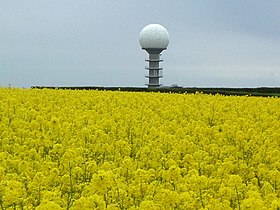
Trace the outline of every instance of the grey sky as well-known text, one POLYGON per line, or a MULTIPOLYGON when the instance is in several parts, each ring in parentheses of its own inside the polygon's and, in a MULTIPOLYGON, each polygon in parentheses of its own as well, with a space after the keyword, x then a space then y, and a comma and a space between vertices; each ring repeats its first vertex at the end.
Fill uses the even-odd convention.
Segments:
POLYGON ((167 51, 163 52, 162 56, 164 60, 162 64, 164 78, 160 81, 165 85, 177 84, 185 86, 240 87, 280 86, 280 0, 178 0, 174 1, 160 0, 143 0, 139 1, 125 0, 109 0, 103 1, 87 0, 0 0, 0 86, 29 87, 33 85, 72 86, 145 86, 145 60, 148 56, 146 52, 141 50, 139 43, 139 34, 143 27, 151 23, 160 23, 168 30, 170 37, 170 43, 167 51))

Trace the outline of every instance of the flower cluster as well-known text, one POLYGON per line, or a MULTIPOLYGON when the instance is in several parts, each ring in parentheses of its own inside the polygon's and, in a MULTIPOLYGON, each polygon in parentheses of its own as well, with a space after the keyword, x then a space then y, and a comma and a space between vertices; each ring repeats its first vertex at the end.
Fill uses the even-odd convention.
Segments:
POLYGON ((253 209, 275 210, 280 209, 280 98, 247 97, 195 94, 141 93, 103 91, 14 89, 0 88, 0 209, 27 209, 50 210, 69 209, 73 210, 88 209, 253 209))

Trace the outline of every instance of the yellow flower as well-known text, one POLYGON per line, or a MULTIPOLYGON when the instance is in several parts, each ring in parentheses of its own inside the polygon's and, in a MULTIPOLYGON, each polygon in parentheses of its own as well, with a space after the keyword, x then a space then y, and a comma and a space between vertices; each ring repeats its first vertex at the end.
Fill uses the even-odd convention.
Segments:
POLYGON ((5 209, 127 209, 270 209, 279 209, 280 163, 279 133, 280 119, 279 98, 222 96, 222 95, 155 93, 110 91, 12 89, 0 88, 0 205, 5 209))
POLYGON ((61 207, 56 203, 52 201, 44 201, 35 209, 38 210, 63 210, 63 208, 61 207))

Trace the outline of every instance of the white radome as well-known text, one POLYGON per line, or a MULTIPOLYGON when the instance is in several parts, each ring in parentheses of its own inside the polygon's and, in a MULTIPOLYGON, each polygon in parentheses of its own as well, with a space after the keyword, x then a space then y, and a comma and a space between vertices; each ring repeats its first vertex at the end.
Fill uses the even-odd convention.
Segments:
POLYGON ((146 26, 145 26, 140 33, 140 44, 143 49, 148 49, 152 48, 157 49, 166 49, 169 43, 169 35, 167 30, 162 26, 158 24, 150 24, 146 26))

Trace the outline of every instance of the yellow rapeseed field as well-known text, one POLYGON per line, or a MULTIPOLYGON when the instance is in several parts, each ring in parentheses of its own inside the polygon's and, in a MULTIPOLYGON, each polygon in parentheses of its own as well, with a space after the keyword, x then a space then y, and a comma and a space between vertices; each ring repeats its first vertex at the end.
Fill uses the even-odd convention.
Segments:
POLYGON ((142 93, 74 90, 48 90, 0 88, 0 209, 19 209, 54 210, 65 209, 78 210, 101 209, 172 209, 191 210, 202 209, 225 210, 229 209, 280 210, 280 98, 245 97, 195 94, 142 93))

